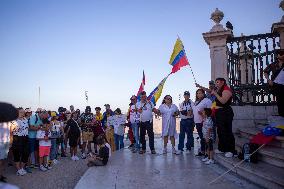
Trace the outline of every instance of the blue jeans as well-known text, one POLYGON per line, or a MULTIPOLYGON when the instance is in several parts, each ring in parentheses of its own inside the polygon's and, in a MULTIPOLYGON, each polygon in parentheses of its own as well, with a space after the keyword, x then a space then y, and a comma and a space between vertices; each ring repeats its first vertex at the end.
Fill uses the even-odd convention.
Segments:
POLYGON ((51 139, 51 143, 50 156, 50 160, 58 159, 57 158, 57 141, 56 140, 58 139, 53 138, 55 139, 51 139))
POLYGON ((187 136, 186 149, 189 150, 191 150, 192 147, 194 147, 194 140, 193 135, 194 123, 193 118, 190 118, 186 119, 181 119, 180 124, 180 130, 179 139, 178 150, 183 150, 184 146, 185 133, 187 136))
POLYGON ((114 135, 115 140, 116 150, 118 150, 124 148, 124 141, 123 143, 124 136, 119 135, 115 134, 114 135))
POLYGON ((205 151, 205 140, 203 136, 202 129, 202 125, 203 127, 202 123, 196 123, 196 127, 200 140, 201 148, 201 152, 204 153, 205 151))
POLYGON ((136 144, 135 142, 135 148, 138 149, 140 148, 139 135, 139 124, 137 123, 132 123, 131 125, 135 139, 136 144))

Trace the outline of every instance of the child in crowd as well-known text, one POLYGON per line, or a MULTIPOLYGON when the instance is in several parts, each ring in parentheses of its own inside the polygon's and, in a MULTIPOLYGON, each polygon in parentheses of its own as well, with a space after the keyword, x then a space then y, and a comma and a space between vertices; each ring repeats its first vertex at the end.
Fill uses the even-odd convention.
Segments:
POLYGON ((107 140, 109 144, 112 152, 114 152, 116 149, 114 137, 114 131, 113 124, 114 116, 110 116, 110 114, 107 118, 107 122, 105 126, 106 126, 105 132, 106 138, 106 142, 107 140))
POLYGON ((124 128, 126 121, 126 116, 122 114, 120 109, 118 108, 117 108, 114 113, 115 113, 113 122, 114 130, 114 136, 116 148, 116 150, 119 150, 124 148, 124 128))
POLYGON ((51 135, 50 131, 49 124, 48 122, 44 123, 43 122, 43 126, 42 124, 37 132, 37 136, 36 137, 39 141, 39 156, 40 170, 42 171, 46 171, 51 169, 51 168, 48 164, 47 160, 49 155, 50 155, 51 141, 49 138, 51 135))
POLYGON ((202 131, 205 141, 205 146, 206 154, 204 158, 201 160, 206 163, 205 164, 209 165, 214 163, 213 156, 213 122, 211 117, 212 111, 210 108, 204 108, 203 113, 203 118, 204 116, 202 131))
POLYGON ((109 157, 109 149, 106 145, 105 137, 102 135, 100 135, 97 139, 97 143, 99 147, 99 151, 98 155, 93 155, 91 156, 87 165, 88 167, 95 166, 103 166, 107 164, 109 157))

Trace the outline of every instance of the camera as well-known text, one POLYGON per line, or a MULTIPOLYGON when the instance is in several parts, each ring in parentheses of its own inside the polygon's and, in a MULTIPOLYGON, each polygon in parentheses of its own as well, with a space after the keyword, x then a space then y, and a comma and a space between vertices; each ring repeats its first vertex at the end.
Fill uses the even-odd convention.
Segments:
POLYGON ((182 110, 181 113, 182 115, 187 116, 187 110, 182 110))

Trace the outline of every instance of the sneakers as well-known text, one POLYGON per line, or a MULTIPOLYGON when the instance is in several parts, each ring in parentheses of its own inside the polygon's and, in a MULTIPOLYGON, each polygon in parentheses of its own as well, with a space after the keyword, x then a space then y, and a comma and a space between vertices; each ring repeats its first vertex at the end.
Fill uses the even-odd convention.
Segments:
POLYGON ((75 161, 75 157, 73 155, 71 158, 72 161, 75 161))
POLYGON ((28 173, 23 169, 19 169, 16 174, 19 176, 23 176, 24 175, 28 173))
POLYGON ((82 153, 81 157, 82 159, 86 159, 86 154, 84 153, 82 153))
POLYGON ((141 149, 139 152, 139 154, 143 154, 147 151, 141 149))
POLYGON ((226 152, 225 155, 225 157, 230 158, 234 157, 233 156, 233 153, 229 152, 226 152))
POLYGON ((208 157, 204 157, 202 160, 204 162, 206 162, 210 159, 208 157))
POLYGON ((179 155, 183 152, 181 150, 177 150, 175 154, 178 155, 179 155))
POLYGON ((55 164, 53 165, 58 164, 59 161, 56 159, 55 158, 52 162, 52 164, 55 164))
POLYGON ((42 165, 41 164, 39 168, 41 171, 45 171, 44 172, 48 170, 47 168, 42 165))
POLYGON ((165 154, 167 154, 167 150, 168 149, 164 148, 162 153, 165 154))
POLYGON ((220 154, 225 153, 220 151, 221 150, 216 149, 213 151, 217 154, 220 154))
POLYGON ((156 151, 155 150, 151 150, 151 154, 156 154, 156 151))
POLYGON ((210 159, 204 163, 207 165, 212 164, 214 164, 214 160, 210 159))
POLYGON ((78 161, 79 159, 79 157, 75 155, 74 157, 73 155, 74 161, 78 161))
POLYGON ((62 157, 68 157, 66 155, 62 153, 61 156, 62 157))
POLYGON ((52 168, 52 167, 48 165, 45 167, 47 170, 51 170, 52 168))

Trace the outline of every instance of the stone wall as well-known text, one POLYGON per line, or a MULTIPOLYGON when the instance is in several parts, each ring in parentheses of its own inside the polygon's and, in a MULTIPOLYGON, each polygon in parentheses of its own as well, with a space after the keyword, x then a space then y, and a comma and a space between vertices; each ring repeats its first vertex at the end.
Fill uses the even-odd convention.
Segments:
POLYGON ((277 106, 251 106, 248 105, 244 106, 232 106, 233 108, 234 113, 233 128, 233 132, 235 132, 238 128, 247 127, 254 127, 258 124, 263 123, 267 123, 267 118, 272 115, 276 115, 278 114, 277 110, 277 106))

